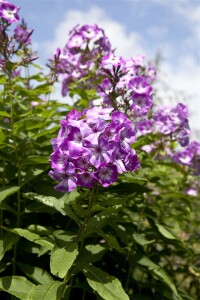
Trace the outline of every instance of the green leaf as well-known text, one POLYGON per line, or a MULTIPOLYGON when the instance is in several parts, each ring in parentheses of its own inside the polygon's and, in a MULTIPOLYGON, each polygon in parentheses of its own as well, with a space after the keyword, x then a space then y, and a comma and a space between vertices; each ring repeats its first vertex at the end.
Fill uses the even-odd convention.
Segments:
POLYGON ((155 240, 147 240, 143 234, 140 234, 136 232, 136 233, 133 234, 133 238, 137 244, 142 245, 140 246, 144 246, 155 242, 155 240))
POLYGON ((7 292, 15 296, 20 299, 24 300, 27 299, 28 296, 32 290, 35 286, 34 284, 29 281, 24 277, 18 276, 6 276, 8 277, 4 277, 0 278, 0 290, 7 292))
POLYGON ((171 278, 170 277, 162 267, 156 264, 147 257, 145 256, 143 256, 138 262, 140 265, 148 267, 149 270, 151 271, 165 283, 178 298, 179 299, 181 300, 180 296, 179 296, 176 288, 171 278))
POLYGON ((0 260, 2 259, 6 251, 10 250, 15 243, 19 240, 19 237, 17 235, 10 232, 6 232, 5 232, 2 237, 1 235, 0 244, 0 260))
POLYGON ((25 164, 30 164, 34 163, 39 164, 45 164, 49 163, 49 156, 29 156, 27 162, 26 160, 25 164))
POLYGON ((111 276, 102 270, 91 265, 84 265, 82 271, 86 277, 89 285, 104 299, 107 300, 128 300, 129 298, 127 294, 125 292, 119 280, 113 276, 111 276))
POLYGON ((75 200, 79 195, 80 194, 76 191, 74 191, 74 192, 66 194, 65 194, 60 198, 59 199, 55 197, 51 196, 40 195, 35 193, 24 193, 23 196, 31 200, 35 200, 46 205, 50 207, 52 207, 58 211, 62 214, 66 216, 66 215, 73 219, 77 224, 80 224, 80 220, 79 219, 71 209, 69 205, 67 204, 75 200))
POLYGON ((62 290, 63 283, 58 281, 54 281, 43 285, 39 285, 35 287, 32 291, 30 295, 30 299, 33 300, 56 300, 61 299, 62 293, 63 288, 62 290))
POLYGON ((16 193, 20 188, 21 187, 16 186, 10 187, 6 186, 8 187, 4 187, 0 188, 0 202, 4 200, 4 199, 12 194, 16 193))
POLYGON ((76 261, 76 264, 87 264, 93 262, 95 262, 101 259, 104 254, 106 250, 107 249, 99 244, 95 244, 97 245, 88 245, 83 248, 79 254, 76 261))
POLYGON ((54 246, 54 245, 51 240, 47 238, 43 238, 36 234, 31 232, 30 231, 26 229, 18 228, 10 229, 5 227, 1 227, 8 231, 12 232, 19 235, 19 236, 23 237, 28 240, 35 243, 45 247, 49 250, 52 250, 54 246))
POLYGON ((155 224, 158 229, 158 230, 165 238, 170 239, 177 239, 170 231, 163 226, 157 223, 155 223, 155 224))
POLYGON ((65 247, 59 248, 56 246, 53 248, 50 259, 50 263, 51 273, 54 275, 59 277, 60 278, 64 278, 68 271, 70 269, 74 262, 78 254, 78 247, 77 243, 68 243, 65 247))
POLYGON ((121 183, 114 186, 109 187, 105 189, 104 188, 104 192, 108 191, 112 193, 117 193, 119 195, 128 195, 136 193, 138 194, 142 194, 150 191, 150 189, 145 186, 134 182, 129 183, 125 182, 127 183, 121 183))
POLYGON ((53 279, 48 272, 36 266, 28 265, 30 264, 17 263, 17 265, 26 275, 27 276, 32 279, 37 283, 42 284, 46 284, 51 282, 54 281, 53 279))
POLYGON ((90 218, 86 226, 80 235, 80 240, 84 237, 85 239, 85 237, 97 232, 100 229, 109 224, 115 219, 118 217, 118 212, 121 208, 121 206, 117 207, 116 207, 105 209, 101 212, 90 218))

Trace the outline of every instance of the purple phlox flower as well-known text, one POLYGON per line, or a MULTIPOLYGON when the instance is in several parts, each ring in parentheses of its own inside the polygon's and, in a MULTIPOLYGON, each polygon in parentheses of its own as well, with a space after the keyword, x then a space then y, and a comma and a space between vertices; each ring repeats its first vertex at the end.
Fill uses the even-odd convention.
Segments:
POLYGON ((107 36, 102 36, 104 37, 100 37, 96 42, 95 40, 95 44, 99 46, 104 52, 108 52, 111 51, 111 44, 107 36))
POLYGON ((20 18, 19 17, 18 12, 20 8, 16 6, 13 4, 6 2, 1 2, 0 5, 0 17, 4 18, 5 19, 10 23, 13 23, 19 21, 20 18))
POLYGON ((102 66, 109 65, 117 67, 124 64, 124 60, 120 55, 120 57, 115 55, 111 52, 109 53, 103 57, 101 62, 102 66))
POLYGON ((104 132, 104 128, 105 129, 107 124, 105 120, 100 119, 95 122, 97 123, 91 123, 89 124, 90 132, 88 130, 87 135, 87 137, 85 134, 85 139, 89 141, 94 144, 97 144, 98 143, 98 139, 100 135, 104 132))
POLYGON ((98 88, 98 92, 101 93, 99 94, 103 96, 105 93, 107 94, 112 91, 112 84, 108 78, 106 78, 99 84, 98 88))
POLYGON ((26 28, 26 24, 25 24, 21 23, 23 24, 17 26, 14 30, 15 34, 14 36, 17 42, 23 44, 27 45, 27 43, 28 45, 31 41, 30 37, 33 31, 34 30, 28 29, 26 28))
POLYGON ((107 140, 110 141, 118 141, 118 140, 119 134, 118 136, 119 131, 121 128, 121 126, 118 126, 120 125, 113 122, 111 122, 109 126, 107 126, 102 136, 107 140))
POLYGON ((88 188, 92 188, 93 187, 95 182, 95 178, 94 178, 92 173, 88 172, 82 172, 77 174, 77 179, 78 179, 77 183, 79 186, 83 186, 88 188))
POLYGON ((66 119, 69 120, 69 119, 74 120, 78 120, 82 117, 85 112, 85 110, 81 112, 80 112, 75 109, 72 110, 67 114, 66 119))
POLYGON ((124 89, 128 90, 129 88, 129 83, 133 76, 133 75, 130 74, 132 73, 128 73, 126 74, 120 78, 121 79, 117 82, 116 87, 118 89, 124 89))
POLYGON ((132 127, 132 123, 124 113, 119 111, 114 111, 113 113, 112 111, 111 117, 113 122, 117 124, 119 124, 123 126, 124 124, 125 123, 130 126, 132 127))
MULTIPOLYGON (((83 138, 80 129, 76 127, 70 126, 70 132, 67 137, 66 141, 69 151, 69 153, 70 157, 75 158, 76 158, 83 153, 83 138)), ((62 146, 66 143, 64 142, 65 143, 60 146, 62 146)))
POLYGON ((135 123, 136 131, 139 131, 143 134, 141 135, 145 135, 154 131, 153 122, 152 120, 146 119, 148 120, 143 120, 136 122, 135 123))
MULTIPOLYGON (((69 174, 65 173, 67 174, 60 174, 58 181, 60 181, 54 188, 56 191, 61 192, 70 192, 77 188, 77 179, 73 174, 69 174)), ((49 175, 54 179, 56 178, 53 178, 51 174, 49 175)), ((50 170, 49 174, 50 172, 51 172, 50 170)), ((52 172, 54 172, 53 170, 52 172)))
POLYGON ((188 166, 192 169, 193 175, 200 175, 200 143, 196 142, 190 142, 185 149, 174 154, 174 155, 173 159, 177 162, 188 166))
POLYGON ((145 77, 141 76, 137 76, 137 77, 131 79, 129 83, 129 88, 132 89, 133 93, 139 94, 143 94, 150 95, 151 91, 152 91, 152 87, 149 84, 145 77))
POLYGON ((96 37, 101 31, 97 25, 83 25, 80 29, 80 30, 82 34, 85 38, 90 40, 96 37))
POLYGON ((85 171, 89 165, 88 163, 83 156, 81 156, 77 157, 77 158, 73 160, 73 162, 75 169, 78 169, 82 171, 85 171))
POLYGON ((128 154, 128 153, 125 149, 120 146, 120 143, 114 143, 116 142, 112 143, 112 148, 113 150, 111 158, 111 164, 112 162, 115 166, 116 165, 118 173, 122 174, 123 172, 127 172, 127 170, 124 164, 124 162, 128 154))
POLYGON ((128 154, 124 162, 125 164, 126 169, 132 172, 136 170, 136 169, 140 169, 140 163, 136 154, 134 150, 132 149, 130 152, 129 156, 128 154))
POLYGON ((68 171, 69 173, 74 172, 74 168, 73 164, 69 162, 69 157, 59 148, 58 148, 51 154, 50 158, 51 162, 51 166, 52 168, 57 170, 61 173, 65 173, 67 168, 70 171, 68 171))
POLYGON ((130 106, 133 111, 133 114, 139 116, 146 115, 150 109, 152 107, 153 103, 149 95, 143 94, 132 94, 131 100, 132 98, 132 104, 130 106))
POLYGON ((102 108, 94 107, 86 112, 86 116, 87 122, 92 123, 96 122, 99 118, 103 119, 104 120, 110 120, 111 118, 111 116, 110 115, 113 110, 113 108, 102 108))
POLYGON ((125 125, 121 131, 120 130, 119 136, 119 140, 121 144, 121 145, 124 149, 129 150, 130 148, 130 144, 135 142, 136 138, 134 129, 132 127, 125 125))
POLYGON ((70 48, 75 48, 79 47, 78 48, 82 46, 85 43, 86 39, 83 35, 79 34, 74 34, 69 40, 67 43, 67 47, 70 48))
POLYGON ((187 119, 189 116, 189 112, 187 106, 186 106, 182 103, 178 103, 176 107, 173 109, 172 108, 172 112, 176 113, 179 117, 181 119, 187 119))
POLYGON ((97 168, 103 163, 107 163, 106 164, 110 162, 110 147, 108 141, 103 138, 104 137, 99 137, 98 142, 98 144, 93 144, 88 141, 86 141, 84 142, 84 146, 86 149, 86 153, 85 151, 84 155, 87 159, 89 158, 90 163, 97 168))
POLYGON ((94 174, 96 178, 103 187, 107 187, 108 186, 117 180, 118 175, 117 168, 116 166, 111 164, 107 165, 102 164, 94 174))

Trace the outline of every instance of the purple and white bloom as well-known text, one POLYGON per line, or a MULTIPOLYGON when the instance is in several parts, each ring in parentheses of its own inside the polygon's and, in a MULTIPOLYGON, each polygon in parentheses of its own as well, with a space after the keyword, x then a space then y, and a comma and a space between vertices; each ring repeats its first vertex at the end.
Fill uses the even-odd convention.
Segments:
POLYGON ((137 77, 131 79, 129 83, 129 87, 133 92, 137 94, 141 94, 150 95, 151 91, 152 91, 152 87, 150 86, 148 82, 145 78, 146 77, 141 76, 137 76, 137 77))
POLYGON ((174 161, 175 161, 184 165, 187 165, 191 170, 194 176, 195 175, 200 175, 200 143, 194 141, 190 143, 189 143, 185 149, 181 151, 175 153, 173 157, 174 161))
POLYGON ((74 34, 69 40, 67 44, 68 49, 69 48, 73 48, 80 47, 84 44, 85 40, 86 40, 84 36, 79 34, 74 34))
POLYGON ((118 176, 117 167, 114 165, 104 165, 102 164, 98 169, 96 173, 95 171, 95 176, 96 178, 103 187, 107 187, 108 186, 112 183, 116 181, 118 176))
POLYGON ((117 180, 118 173, 122 174, 123 172, 134 171, 138 165, 137 157, 134 151, 130 147, 130 143, 135 142, 135 133, 133 129, 131 121, 123 113, 116 111, 113 112, 113 108, 93 108, 79 112, 73 109, 66 117, 66 119, 61 121, 61 126, 57 138, 52 138, 52 144, 54 152, 49 156, 52 170, 48 173, 53 179, 60 182, 55 187, 56 190, 63 192, 70 192, 78 186, 89 188, 93 187, 96 182, 105 187, 117 180))
POLYGON ((105 162, 106 164, 110 162, 110 149, 108 141, 107 141, 102 137, 100 137, 98 141, 98 144, 93 144, 88 141, 85 141, 84 146, 87 150, 85 157, 89 158, 90 163, 97 168, 103 163, 105 162))
POLYGON ((122 57, 121 56, 119 57, 115 55, 111 52, 109 53, 102 58, 102 63, 101 61, 102 66, 109 65, 111 65, 117 67, 124 64, 124 61, 122 57))
POLYGON ((6 19, 9 23, 13 23, 19 21, 20 18, 19 17, 18 12, 20 8, 6 1, 4 2, 0 2, 0 17, 6 19))
POLYGON ((92 173, 88 172, 80 172, 82 173, 78 173, 77 176, 78 182, 77 180, 78 185, 83 186, 88 188, 92 188, 94 186, 95 180, 95 179, 92 173))

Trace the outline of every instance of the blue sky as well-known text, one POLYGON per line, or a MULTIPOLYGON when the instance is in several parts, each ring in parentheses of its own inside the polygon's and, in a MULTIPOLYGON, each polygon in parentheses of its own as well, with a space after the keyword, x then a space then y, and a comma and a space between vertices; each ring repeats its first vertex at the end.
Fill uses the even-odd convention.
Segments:
POLYGON ((37 48, 42 63, 45 64, 46 58, 50 57, 55 48, 65 45, 69 30, 78 23, 82 24, 91 23, 95 23, 104 28, 106 33, 110 39, 114 48, 117 47, 117 54, 121 55, 127 58, 139 54, 146 54, 147 61, 155 59, 158 52, 162 55, 163 59, 160 67, 159 79, 166 84, 166 90, 159 91, 164 102, 172 102, 174 103, 183 102, 189 106, 191 117, 191 127, 195 130, 200 128, 200 0, 80 0, 13 0, 12 2, 21 7, 20 16, 25 18, 30 28, 34 28, 34 33, 32 39, 36 50, 37 48))

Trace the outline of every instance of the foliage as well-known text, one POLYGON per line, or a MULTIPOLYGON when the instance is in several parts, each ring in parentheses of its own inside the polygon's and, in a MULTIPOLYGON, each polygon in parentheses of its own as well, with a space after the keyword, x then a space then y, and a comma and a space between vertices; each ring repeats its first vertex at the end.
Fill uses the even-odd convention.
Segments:
MULTIPOLYGON (((12 22, 4 17, 7 2, 0 2, 1 22, 0 93, 0 208, 1 212, 0 243, 0 294, 2 299, 44 299, 49 300, 66 299, 151 300, 188 300, 197 299, 200 292, 200 283, 199 202, 200 198, 198 192, 191 194, 191 188, 197 192, 199 188, 199 175, 195 173, 190 164, 182 164, 167 154, 176 150, 177 129, 169 134, 158 131, 140 135, 132 145, 141 164, 140 169, 134 168, 134 172, 119 172, 118 180, 107 187, 97 182, 92 189, 80 185, 71 192, 62 194, 54 189, 54 180, 47 174, 50 170, 49 162, 52 149, 50 140, 55 137, 60 128, 59 121, 64 120, 67 113, 75 108, 80 110, 87 107, 90 101, 99 97, 97 86, 105 77, 106 71, 113 84, 110 95, 112 104, 118 91, 115 89, 113 75, 104 69, 95 82, 93 77, 99 65, 77 80, 70 80, 68 88, 71 97, 79 95, 74 105, 62 104, 49 96, 58 77, 55 68, 51 67, 48 77, 35 62, 36 56, 32 53, 30 38, 33 31, 28 31, 23 20, 21 27, 28 35, 19 35, 19 29, 8 37, 8 30, 10 23, 18 21, 18 9, 9 8, 15 16, 12 22), (150 153, 146 152, 143 146, 156 145, 150 153), (92 78, 92 89, 88 84, 92 78), (190 193, 184 192, 190 188, 190 193)), ((151 102, 148 97, 148 110, 150 120, 152 112, 151 102)), ((126 102, 125 111, 130 118, 126 102)), ((127 100, 129 96, 124 94, 122 99, 127 100)))

